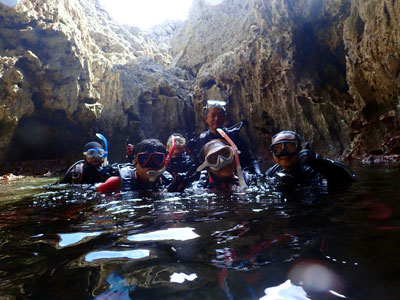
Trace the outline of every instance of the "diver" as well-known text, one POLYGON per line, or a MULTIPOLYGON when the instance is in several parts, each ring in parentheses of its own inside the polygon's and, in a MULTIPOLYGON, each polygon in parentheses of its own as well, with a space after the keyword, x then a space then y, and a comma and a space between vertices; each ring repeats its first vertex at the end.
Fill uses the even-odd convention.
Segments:
POLYGON ((202 188, 219 190, 225 192, 231 192, 237 190, 241 187, 245 188, 247 185, 244 179, 241 169, 237 169, 237 164, 238 154, 235 158, 235 150, 230 144, 220 139, 213 139, 205 144, 201 150, 200 155, 202 163, 197 169, 198 173, 206 168, 206 173, 203 171, 199 181, 202 188))
POLYGON ((169 154, 172 150, 171 158, 167 170, 171 175, 175 177, 179 173, 187 173, 193 165, 190 156, 186 152, 186 148, 187 140, 182 134, 178 133, 172 133, 167 140, 166 149, 169 154))
POLYGON ((102 145, 97 142, 93 141, 86 144, 83 149, 83 154, 86 160, 80 160, 72 165, 63 176, 59 181, 59 183, 86 184, 92 184, 102 182, 116 173, 116 170, 110 165, 108 165, 106 160, 107 156, 107 152, 102 145))
POLYGON ((203 113, 204 120, 209 129, 201 134, 197 140, 192 142, 189 146, 190 151, 194 153, 194 160, 198 166, 200 158, 199 155, 201 150, 206 143, 214 139, 220 139, 223 137, 218 133, 217 128, 221 128, 233 140, 239 151, 240 161, 244 169, 256 174, 258 176, 262 176, 258 162, 251 152, 243 138, 240 135, 240 130, 244 122, 242 122, 230 128, 223 127, 226 120, 226 102, 222 100, 208 100, 203 113))
MULTIPOLYGON (((119 176, 113 176, 97 188, 98 192, 120 191, 124 192, 129 191, 178 191, 179 183, 174 182, 174 177, 170 174, 166 170, 171 159, 170 155, 166 156, 166 147, 157 139, 144 139, 135 148, 135 157, 133 163, 127 163, 118 165, 119 172, 119 176)), ((179 179, 182 180, 181 176, 179 179)))
POLYGON ((320 184, 325 180, 329 191, 333 191, 348 187, 355 179, 355 173, 346 164, 330 159, 324 158, 307 147, 302 148, 302 138, 298 133, 291 131, 281 131, 272 137, 270 150, 276 163, 266 171, 266 179, 274 178, 281 188, 293 188, 299 185, 308 185, 313 183, 320 184))

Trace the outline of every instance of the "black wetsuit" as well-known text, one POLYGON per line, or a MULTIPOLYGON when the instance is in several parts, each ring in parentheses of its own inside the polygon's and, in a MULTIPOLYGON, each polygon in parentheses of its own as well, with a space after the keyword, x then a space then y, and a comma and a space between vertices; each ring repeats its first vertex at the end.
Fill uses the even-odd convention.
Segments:
POLYGON ((171 160, 168 166, 167 170, 171 175, 175 177, 176 174, 181 173, 187 173, 192 166, 193 164, 189 155, 185 153, 182 153, 181 155, 175 158, 171 158, 171 160))
POLYGON ((89 184, 100 183, 98 182, 103 182, 110 177, 117 174, 117 170, 111 164, 105 167, 99 166, 94 166, 90 164, 83 160, 80 160, 72 165, 60 180, 59 183, 89 184))
MULTIPOLYGON (((243 169, 247 168, 249 172, 255 173, 261 175, 259 164, 255 157, 251 152, 243 138, 239 134, 240 129, 231 130, 224 127, 223 129, 236 145, 239 151, 239 157, 240 163, 243 169)), ((218 132, 217 135, 212 134, 209 129, 200 135, 196 142, 196 164, 200 166, 200 159, 199 155, 202 148, 206 143, 214 139, 220 139, 225 140, 218 132)))
POLYGON ((324 179, 327 181, 329 191, 332 191, 348 187, 355 179, 355 174, 348 166, 343 163, 334 160, 322 158, 321 156, 308 149, 304 150, 300 151, 298 165, 297 163, 291 171, 282 170, 282 167, 276 164, 269 168, 266 172, 266 177, 276 179, 281 187, 290 188, 300 185, 318 184, 322 183, 324 179))

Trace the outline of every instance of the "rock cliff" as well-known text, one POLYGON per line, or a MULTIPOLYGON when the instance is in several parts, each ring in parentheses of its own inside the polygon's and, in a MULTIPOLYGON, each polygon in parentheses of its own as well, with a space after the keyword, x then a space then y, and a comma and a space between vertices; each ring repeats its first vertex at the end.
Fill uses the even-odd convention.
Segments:
POLYGON ((242 134, 260 156, 266 156, 270 136, 278 130, 289 129, 298 131, 318 151, 328 156, 369 159, 397 159, 400 152, 400 44, 400 5, 398 0, 230 0, 219 1, 194 0, 188 20, 182 24, 169 23, 147 32, 114 23, 96 0, 21 0, 8 5, 0 4, 0 162, 27 159, 52 158, 68 155, 78 158, 83 144, 100 132, 110 139, 111 152, 116 159, 121 159, 126 138, 135 143, 145 137, 156 137, 164 141, 172 131, 199 132, 204 129, 201 110, 207 98, 225 99, 228 103, 228 121, 231 125, 244 119, 249 121, 242 134))
POLYGON ((0 4, 0 94, 1 104, 0 161, 57 157, 74 154, 79 158, 82 147, 88 140, 95 139, 95 132, 101 132, 110 139, 111 153, 118 154, 124 151, 124 143, 127 138, 132 142, 139 142, 142 138, 155 136, 166 139, 170 132, 194 128, 190 121, 194 115, 191 102, 190 93, 194 78, 185 70, 165 67, 170 63, 171 57, 166 41, 179 24, 170 23, 150 33, 135 28, 118 25, 112 21, 97 1, 69 0, 62 1, 54 0, 22 1, 13 8, 0 4))

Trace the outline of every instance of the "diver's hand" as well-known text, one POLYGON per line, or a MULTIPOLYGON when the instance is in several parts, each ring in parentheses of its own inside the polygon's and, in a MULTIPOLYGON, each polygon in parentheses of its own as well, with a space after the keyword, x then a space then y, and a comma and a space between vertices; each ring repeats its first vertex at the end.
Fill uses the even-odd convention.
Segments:
POLYGON ((188 182, 187 178, 186 173, 177 173, 174 178, 172 182, 168 185, 167 190, 169 192, 180 192, 184 190, 187 186, 188 182))
POLYGON ((198 173, 197 173, 195 164, 193 164, 189 170, 185 173, 177 173, 175 176, 173 181, 168 185, 167 190, 169 192, 180 192, 182 191, 197 178, 198 173))

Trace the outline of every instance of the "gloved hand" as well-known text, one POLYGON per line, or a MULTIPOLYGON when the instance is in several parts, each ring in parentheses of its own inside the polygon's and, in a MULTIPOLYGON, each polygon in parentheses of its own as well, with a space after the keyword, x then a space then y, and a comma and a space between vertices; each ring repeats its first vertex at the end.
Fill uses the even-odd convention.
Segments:
POLYGON ((283 172, 280 172, 276 173, 276 178, 279 188, 288 189, 292 189, 296 187, 297 186, 297 182, 295 178, 290 174, 283 172))
POLYGON ((178 173, 174 176, 174 180, 168 185, 167 190, 169 192, 180 192, 184 190, 190 183, 196 179, 197 174, 195 165, 191 165, 193 166, 185 173, 178 173))

